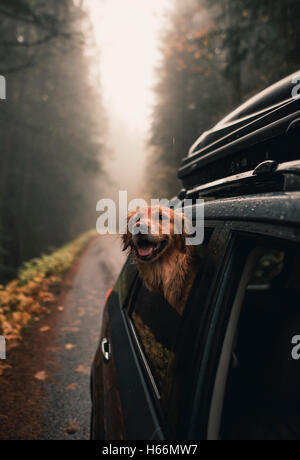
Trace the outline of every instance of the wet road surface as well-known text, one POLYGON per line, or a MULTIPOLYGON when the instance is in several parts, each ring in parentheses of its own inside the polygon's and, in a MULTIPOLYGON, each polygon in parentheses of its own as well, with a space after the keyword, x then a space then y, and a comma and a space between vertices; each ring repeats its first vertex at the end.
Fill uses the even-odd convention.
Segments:
POLYGON ((71 287, 64 299, 61 319, 56 328, 55 339, 52 344, 53 362, 47 372, 51 377, 51 382, 45 385, 45 407, 43 415, 45 429, 41 437, 43 439, 89 439, 89 430, 91 406, 89 388, 90 368, 99 339, 101 324, 101 315, 107 291, 114 283, 124 262, 124 256, 120 249, 120 244, 117 238, 113 236, 102 236, 95 241, 83 256, 71 287))
POLYGON ((124 262, 125 257, 120 248, 120 241, 115 236, 102 236, 92 241, 64 278, 56 303, 49 308, 45 314, 35 320, 24 332, 23 339, 19 346, 8 351, 6 361, 7 369, 0 379, 0 439, 45 439, 54 440, 89 439, 91 406, 90 399, 90 368, 100 337, 102 313, 107 290, 113 286, 124 262))

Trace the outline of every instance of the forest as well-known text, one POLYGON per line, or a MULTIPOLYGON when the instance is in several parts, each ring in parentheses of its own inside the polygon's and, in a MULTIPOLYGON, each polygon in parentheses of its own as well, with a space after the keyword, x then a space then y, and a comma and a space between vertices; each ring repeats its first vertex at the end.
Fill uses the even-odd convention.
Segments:
POLYGON ((1 143, 0 166, 0 283, 12 278, 22 262, 64 244, 82 232, 95 226, 95 203, 99 194, 101 171, 102 138, 105 130, 105 116, 102 106, 97 73, 94 69, 93 42, 88 18, 81 2, 66 0, 54 0, 47 2, 40 0, 0 0, 0 29, 1 45, 0 74, 5 77, 7 85, 6 101, 0 101, 0 135, 1 143))

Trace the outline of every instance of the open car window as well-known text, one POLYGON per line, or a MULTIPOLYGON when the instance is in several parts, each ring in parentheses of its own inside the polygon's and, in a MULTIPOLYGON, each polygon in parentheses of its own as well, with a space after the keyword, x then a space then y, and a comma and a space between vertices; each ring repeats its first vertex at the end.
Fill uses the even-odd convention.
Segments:
MULTIPOLYGON (((164 297, 157 293, 148 291, 141 281, 139 287, 132 299, 129 317, 143 355, 147 363, 150 379, 153 383, 162 410, 168 422, 169 429, 173 432, 176 426, 180 386, 180 382, 184 378, 180 364, 182 358, 184 343, 180 340, 182 337, 182 329, 189 306, 188 300, 182 314, 179 314, 176 309, 169 304, 164 297)), ((208 245, 212 232, 209 228, 205 233, 205 238, 204 243, 196 248, 199 268, 197 270, 201 271, 205 262, 207 257, 208 245)), ((200 280, 196 277, 196 283, 200 280)))

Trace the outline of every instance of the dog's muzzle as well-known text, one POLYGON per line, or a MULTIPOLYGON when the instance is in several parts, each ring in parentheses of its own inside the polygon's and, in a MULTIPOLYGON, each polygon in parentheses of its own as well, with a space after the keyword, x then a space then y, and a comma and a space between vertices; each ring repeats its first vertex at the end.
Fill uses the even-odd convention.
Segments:
POLYGON ((139 233, 133 236, 134 247, 137 255, 141 260, 149 261, 153 259, 163 250, 167 243, 167 239, 159 240, 151 235, 147 235, 139 233))

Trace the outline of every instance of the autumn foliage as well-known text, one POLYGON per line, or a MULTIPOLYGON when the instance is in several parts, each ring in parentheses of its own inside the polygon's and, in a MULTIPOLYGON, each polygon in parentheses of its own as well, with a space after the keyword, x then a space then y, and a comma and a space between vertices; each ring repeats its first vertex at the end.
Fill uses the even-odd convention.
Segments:
POLYGON ((25 263, 18 272, 18 277, 14 280, 5 286, 0 286, 0 335, 4 336, 7 342, 7 350, 16 346, 21 339, 22 329, 29 324, 31 320, 49 309, 56 300, 54 293, 60 285, 63 276, 66 271, 72 264, 77 256, 96 235, 96 231, 90 231, 85 233, 69 244, 61 248, 50 254, 46 254, 25 263))

